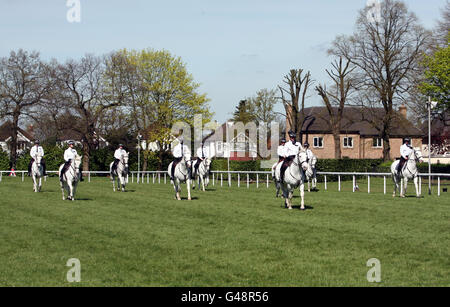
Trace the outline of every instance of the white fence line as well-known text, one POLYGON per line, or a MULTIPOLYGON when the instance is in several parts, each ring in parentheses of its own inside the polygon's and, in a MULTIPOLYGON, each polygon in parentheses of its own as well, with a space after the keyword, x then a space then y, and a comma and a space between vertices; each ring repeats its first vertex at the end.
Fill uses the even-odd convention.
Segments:
MULTIPOLYGON (((241 188, 241 175, 246 175, 246 187, 250 188, 250 182, 255 182, 258 189, 260 188, 260 176, 266 179, 266 188, 269 188, 271 180, 268 180, 272 173, 269 171, 211 171, 212 179, 212 185, 214 186, 219 183, 219 174, 220 176, 220 186, 223 186, 223 178, 225 173, 227 176, 228 186, 231 187, 232 183, 231 174, 237 174, 237 186, 241 188), (250 180, 250 175, 256 175, 256 180, 250 180)), ((341 177, 346 176, 352 176, 353 193, 354 192, 359 189, 356 178, 356 176, 362 176, 367 177, 368 183, 367 192, 371 194, 371 177, 383 177, 383 193, 387 194, 387 177, 391 177, 391 173, 373 173, 351 172, 317 172, 317 175, 324 175, 324 189, 328 191, 328 185, 327 176, 338 176, 338 191, 342 191, 342 186, 341 177)), ((135 183, 135 176, 137 184, 150 183, 150 180, 154 184, 161 184, 161 177, 164 176, 164 185, 168 182, 167 178, 168 176, 167 171, 149 171, 143 172, 131 171, 131 183, 135 183), (151 174, 152 180, 149 179, 151 174)), ((441 197, 441 178, 450 179, 450 174, 436 173, 426 174, 419 174, 419 195, 422 191, 422 177, 426 177, 437 178, 437 195, 441 197)), ((91 174, 96 175, 109 175, 109 171, 83 171, 83 175, 90 183, 91 179, 91 174)), ((15 171, 16 177, 20 177, 23 183, 27 171, 15 171)), ((8 176, 11 171, 0 171, 0 183, 4 176, 8 176)), ((48 174, 57 174, 57 171, 47 171, 48 174)), ((127 178, 127 182, 129 182, 129 178, 127 178)))

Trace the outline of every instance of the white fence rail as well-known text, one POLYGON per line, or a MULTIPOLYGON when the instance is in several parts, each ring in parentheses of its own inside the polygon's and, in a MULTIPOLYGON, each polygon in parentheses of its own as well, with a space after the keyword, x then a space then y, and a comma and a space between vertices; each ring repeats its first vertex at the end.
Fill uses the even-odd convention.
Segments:
MULTIPOLYGON (((212 171, 210 177, 213 186, 218 185, 222 186, 226 185, 231 186, 233 181, 230 175, 237 175, 236 185, 241 188, 242 182, 249 188, 251 183, 256 183, 256 188, 263 186, 269 188, 272 181, 270 171, 212 171), (250 179, 250 175, 256 175, 256 180, 250 179)), ((317 172, 317 175, 323 175, 324 190, 328 190, 328 185, 327 176, 338 176, 338 191, 342 191, 342 177, 352 176, 353 193, 359 189, 356 177, 367 177, 367 192, 371 194, 371 178, 376 177, 383 177, 383 192, 387 195, 387 178, 391 177, 391 173, 366 173, 344 172, 317 172)), ((131 183, 141 184, 160 183, 168 184, 169 180, 168 175, 166 171, 154 171, 138 172, 134 171, 129 173, 131 174, 131 183)), ((441 178, 450 179, 450 174, 435 173, 431 174, 419 174, 419 193, 422 194, 422 177, 428 177, 437 180, 437 195, 441 196, 441 178)), ((99 175, 108 176, 109 171, 91 171, 82 173, 84 177, 89 183, 91 180, 91 176, 99 175)), ((21 177, 22 183, 25 179, 25 175, 28 171, 15 171, 16 177, 21 177)), ((10 171, 0 171, 0 182, 2 182, 4 176, 9 176, 10 171)), ((47 171, 48 174, 57 174, 57 171, 47 171)), ((128 176, 127 180, 129 183, 130 179, 128 176)), ((48 179, 45 176, 45 181, 48 179)))

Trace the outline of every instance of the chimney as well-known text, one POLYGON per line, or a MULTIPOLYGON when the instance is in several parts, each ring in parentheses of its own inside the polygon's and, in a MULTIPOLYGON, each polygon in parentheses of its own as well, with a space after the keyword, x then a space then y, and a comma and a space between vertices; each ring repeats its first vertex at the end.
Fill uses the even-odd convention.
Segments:
POLYGON ((399 111, 402 116, 406 119, 407 119, 407 107, 403 104, 399 107, 399 111))

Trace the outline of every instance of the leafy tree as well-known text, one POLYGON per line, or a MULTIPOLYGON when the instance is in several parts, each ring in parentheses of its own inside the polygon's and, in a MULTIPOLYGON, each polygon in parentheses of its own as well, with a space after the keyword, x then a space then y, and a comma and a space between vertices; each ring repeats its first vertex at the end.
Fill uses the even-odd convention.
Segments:
MULTIPOLYGON (((447 46, 443 48, 439 48, 432 56, 426 56, 422 64, 424 67, 424 80, 419 87, 421 91, 424 95, 432 97, 433 100, 438 102, 437 110, 444 113, 449 109, 450 105, 450 47, 447 43, 447 46)), ((450 43, 450 34, 448 40, 450 43)))
POLYGON ((244 124, 248 124, 246 123, 253 122, 256 118, 255 114, 256 115, 253 111, 253 109, 250 101, 248 100, 241 100, 236 108, 234 113, 233 114, 232 120, 235 122, 241 122, 244 124))
MULTIPOLYGON (((120 60, 120 68, 124 73, 121 83, 126 92, 124 96, 126 107, 135 126, 135 130, 143 135, 147 143, 156 142, 159 146, 160 168, 164 157, 164 152, 168 150, 171 139, 171 130, 174 123, 181 121, 193 126, 195 114, 202 114, 204 122, 210 121, 212 115, 210 111, 206 95, 198 92, 199 84, 194 82, 192 75, 188 73, 185 65, 179 57, 175 57, 165 50, 159 51, 148 49, 147 50, 135 51, 121 50, 115 54, 120 60)), ((150 154, 150 149, 143 148, 144 170, 150 154)))

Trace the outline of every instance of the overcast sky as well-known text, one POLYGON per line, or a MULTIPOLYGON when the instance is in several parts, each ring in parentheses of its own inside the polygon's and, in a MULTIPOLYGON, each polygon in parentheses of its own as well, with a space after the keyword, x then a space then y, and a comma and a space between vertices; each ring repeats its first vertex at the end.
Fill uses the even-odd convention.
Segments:
MULTIPOLYGON (((182 0, 163 1, 143 0, 81 0, 81 23, 68 23, 66 0, 0 0, 0 56, 7 56, 11 50, 20 48, 39 51, 44 59, 56 58, 62 61, 68 58, 78 58, 87 53, 102 54, 122 48, 133 49, 165 49, 182 58, 196 82, 201 84, 200 91, 208 94, 215 119, 221 122, 229 118, 239 100, 252 95, 262 88, 275 88, 282 83, 283 76, 292 68, 302 68, 310 70, 314 79, 322 83, 327 81, 325 71, 332 59, 325 52, 337 34, 352 34, 358 10, 366 5, 367 0, 182 0)), ((409 9, 417 14, 424 27, 433 28, 445 4, 446 0, 406 0, 409 9)), ((320 99, 312 92, 308 105, 320 105, 320 99)))

